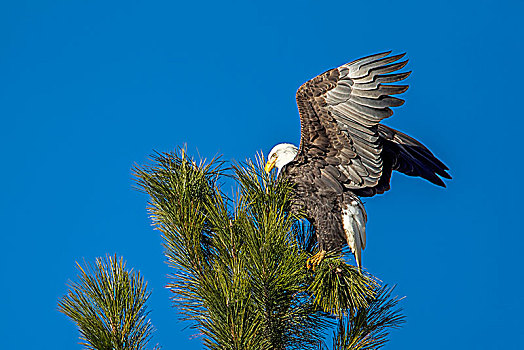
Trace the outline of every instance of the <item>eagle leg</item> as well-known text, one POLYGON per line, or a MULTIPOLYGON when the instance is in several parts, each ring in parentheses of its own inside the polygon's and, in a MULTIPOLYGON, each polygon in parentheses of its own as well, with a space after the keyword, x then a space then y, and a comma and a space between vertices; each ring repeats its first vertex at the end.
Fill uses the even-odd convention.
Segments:
POLYGON ((326 250, 322 250, 318 252, 318 253, 311 257, 307 260, 306 265, 308 269, 312 269, 314 271, 316 266, 318 266, 323 260, 326 254, 326 250))

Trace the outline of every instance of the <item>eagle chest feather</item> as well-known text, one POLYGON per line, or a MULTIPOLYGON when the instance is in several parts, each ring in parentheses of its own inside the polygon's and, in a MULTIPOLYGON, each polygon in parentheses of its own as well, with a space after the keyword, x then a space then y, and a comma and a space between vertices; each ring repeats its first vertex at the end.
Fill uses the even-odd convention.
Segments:
POLYGON ((364 207, 358 196, 348 190, 338 193, 315 185, 315 181, 310 181, 315 176, 311 173, 304 173, 300 171, 301 167, 295 167, 291 164, 284 169, 282 174, 294 183, 295 189, 291 210, 304 212, 307 218, 315 228, 316 235, 320 250, 336 252, 341 252, 346 243, 350 250, 355 256, 358 266, 361 266, 361 251, 366 247, 366 237, 365 228, 367 217, 364 207), (303 175, 310 180, 304 179, 303 175))

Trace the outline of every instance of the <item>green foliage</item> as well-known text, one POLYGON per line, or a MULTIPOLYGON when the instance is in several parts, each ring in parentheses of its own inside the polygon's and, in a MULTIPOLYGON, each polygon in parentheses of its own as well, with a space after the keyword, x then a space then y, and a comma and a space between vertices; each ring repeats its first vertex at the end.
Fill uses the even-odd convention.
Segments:
POLYGON ((175 152, 156 154, 151 165, 134 168, 137 182, 150 197, 149 211, 155 227, 162 233, 167 260, 173 270, 168 287, 173 293, 173 300, 184 318, 202 333, 204 346, 210 349, 317 349, 324 346, 323 341, 326 330, 334 326, 337 318, 351 320, 355 325, 350 331, 356 333, 360 326, 356 319, 375 304, 378 286, 374 278, 357 270, 339 257, 328 257, 314 272, 306 269, 306 263, 314 248, 314 230, 297 214, 289 211, 294 189, 290 184, 264 173, 261 156, 255 163, 237 164, 232 167, 232 179, 238 184, 238 192, 234 200, 223 193, 219 183, 229 176, 219 160, 196 162, 188 156, 183 148, 175 152))
POLYGON ((339 319, 338 328, 334 335, 333 346, 333 350, 372 350, 381 348, 387 341, 387 337, 391 328, 398 328, 405 322, 405 318, 401 313, 402 310, 396 306, 401 299, 394 297, 390 297, 394 287, 390 288, 384 286, 378 288, 376 292, 376 296, 371 299, 368 306, 360 309, 354 317, 345 317, 339 319))
POLYGON ((301 248, 292 229, 297 218, 289 213, 289 201, 292 194, 292 187, 284 181, 278 181, 273 177, 266 176, 262 169, 262 162, 260 157, 257 164, 249 163, 244 166, 236 165, 234 168, 236 180, 240 187, 239 199, 236 209, 235 220, 238 224, 238 230, 243 243, 242 247, 243 257, 250 280, 252 299, 262 319, 262 332, 269 341, 271 349, 301 349, 316 348, 322 339, 322 331, 330 325, 330 321, 317 307, 307 290, 310 278, 305 267, 309 254, 301 248))
POLYGON ((339 316, 343 316, 349 313, 352 314, 359 310, 368 306, 368 301, 374 296, 377 283, 373 278, 363 273, 356 267, 348 264, 339 256, 326 257, 321 265, 316 269, 314 278, 309 287, 309 291, 315 296, 315 301, 325 312, 339 316))
POLYGON ((81 336, 81 343, 86 349, 109 350, 140 350, 145 348, 152 335, 153 328, 148 317, 146 302, 150 294, 147 290, 147 284, 138 272, 127 271, 123 259, 109 256, 104 259, 97 257, 95 266, 91 268, 87 263, 84 267, 77 264, 79 270, 78 281, 71 284, 68 294, 59 300, 58 306, 60 311, 72 319, 78 326, 81 336))

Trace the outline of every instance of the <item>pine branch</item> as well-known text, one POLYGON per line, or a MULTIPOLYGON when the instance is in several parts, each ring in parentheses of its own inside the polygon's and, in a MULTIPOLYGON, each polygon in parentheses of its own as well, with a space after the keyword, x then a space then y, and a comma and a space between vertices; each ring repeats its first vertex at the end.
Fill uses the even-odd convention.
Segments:
POLYGON ((175 295, 175 301, 184 318, 192 322, 204 336, 203 343, 209 349, 259 349, 310 348, 322 339, 322 331, 329 323, 317 309, 307 292, 307 276, 305 264, 308 254, 300 249, 291 230, 295 221, 288 211, 291 188, 286 184, 264 175, 260 164, 249 163, 243 166, 235 166, 235 178, 239 185, 239 194, 236 203, 222 193, 216 182, 224 175, 220 166, 213 161, 197 163, 188 157, 182 148, 173 153, 156 154, 153 166, 134 168, 138 183, 150 196, 150 212, 155 226, 163 233, 166 256, 174 272, 168 286, 175 295))
POLYGON ((369 301, 369 306, 359 309, 355 316, 350 316, 339 318, 338 328, 334 335, 333 350, 373 350, 381 348, 387 342, 390 329, 400 328, 405 321, 405 316, 401 315, 402 309, 397 306, 401 299, 391 296, 394 287, 383 286, 377 289, 375 297, 369 301))
POLYGON ((221 193, 216 181, 222 176, 221 163, 215 160, 197 163, 188 157, 184 149, 180 149, 172 153, 157 154, 153 159, 156 165, 134 168, 138 183, 151 197, 149 209, 155 227, 163 233, 165 252, 168 261, 174 272, 170 277, 171 281, 168 287, 174 294, 174 300, 185 319, 190 321, 204 336, 204 344, 211 349, 240 349, 263 348, 266 341, 257 331, 260 320, 253 311, 243 261, 239 257, 241 240, 238 236, 239 232, 234 226, 234 220, 228 211, 228 198, 221 193))
POLYGON ((68 294, 58 301, 59 310, 72 319, 78 326, 81 336, 82 344, 86 349, 109 350, 140 350, 145 349, 152 335, 153 328, 148 317, 146 302, 150 295, 147 289, 147 284, 138 272, 128 271, 122 258, 108 256, 104 259, 98 257, 94 267, 77 265, 80 272, 78 276, 78 282, 71 284, 68 294))
POLYGON ((330 325, 330 319, 316 307, 307 291, 309 280, 305 262, 310 255, 301 248, 294 230, 296 219, 289 211, 292 186, 284 181, 276 181, 275 177, 267 176, 263 170, 263 159, 260 155, 256 163, 249 162, 243 166, 239 165, 234 166, 235 176, 240 186, 240 200, 237 209, 237 218, 243 228, 245 240, 247 266, 251 279, 256 306, 262 317, 264 332, 270 340, 274 349, 303 349, 316 348, 322 340, 322 331, 330 325))
POLYGON ((327 256, 317 268, 312 281, 308 289, 314 296, 315 303, 323 310, 328 313, 338 316, 344 316, 348 314, 353 314, 359 310, 368 307, 368 301, 373 299, 378 284, 373 277, 360 271, 354 266, 348 264, 339 256, 327 256))
POLYGON ((237 197, 234 201, 221 191, 219 181, 226 175, 220 161, 196 162, 188 156, 183 148, 171 153, 156 154, 153 158, 154 165, 134 168, 137 182, 150 197, 149 210, 155 227, 162 232, 167 260, 173 270, 168 287, 173 293, 175 303, 182 314, 202 334, 205 347, 209 349, 316 349, 324 345, 323 338, 326 330, 332 327, 337 316, 355 324, 345 332, 338 332, 342 339, 352 339, 362 334, 363 339, 370 340, 369 333, 381 343, 380 325, 372 329, 362 327, 359 323, 374 324, 373 307, 377 307, 377 282, 371 275, 362 273, 339 257, 330 256, 313 272, 306 269, 306 261, 316 247, 314 229, 303 221, 302 214, 290 211, 294 187, 284 180, 269 176, 263 170, 263 159, 260 155, 256 161, 233 165, 234 177, 239 187, 237 197))

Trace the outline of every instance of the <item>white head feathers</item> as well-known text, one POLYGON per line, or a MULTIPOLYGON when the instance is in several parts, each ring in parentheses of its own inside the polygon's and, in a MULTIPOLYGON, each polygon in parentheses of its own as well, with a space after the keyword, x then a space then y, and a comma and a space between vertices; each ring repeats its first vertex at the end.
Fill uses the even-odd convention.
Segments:
POLYGON ((274 166, 278 169, 278 174, 283 167, 292 161, 296 156, 298 152, 298 148, 295 145, 287 143, 281 143, 273 147, 268 156, 268 162, 274 162, 274 166))

